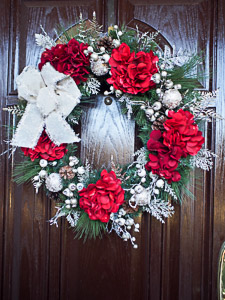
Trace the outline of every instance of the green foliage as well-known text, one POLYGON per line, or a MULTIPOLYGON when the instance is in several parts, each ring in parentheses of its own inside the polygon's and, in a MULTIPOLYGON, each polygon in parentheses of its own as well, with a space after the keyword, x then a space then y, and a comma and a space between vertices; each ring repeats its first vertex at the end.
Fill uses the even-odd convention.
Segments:
POLYGON ((24 161, 21 162, 16 164, 14 170, 13 175, 13 179, 17 184, 21 184, 27 182, 28 182, 36 175, 40 172, 41 168, 39 164, 39 160, 31 161, 30 158, 24 158, 24 161))
POLYGON ((202 63, 202 60, 199 55, 195 55, 186 63, 180 67, 176 67, 172 70, 168 70, 168 78, 172 80, 175 84, 181 84, 182 88, 182 90, 188 90, 192 91, 196 88, 200 87, 199 80, 203 78, 203 74, 198 74, 197 71, 197 66, 202 63))
POLYGON ((98 220, 91 220, 88 215, 88 214, 83 211, 82 210, 81 215, 75 228, 76 236, 74 237, 81 239, 82 237, 84 238, 84 242, 88 239, 96 239, 96 237, 100 237, 101 238, 103 233, 106 231, 106 223, 104 223, 98 220))

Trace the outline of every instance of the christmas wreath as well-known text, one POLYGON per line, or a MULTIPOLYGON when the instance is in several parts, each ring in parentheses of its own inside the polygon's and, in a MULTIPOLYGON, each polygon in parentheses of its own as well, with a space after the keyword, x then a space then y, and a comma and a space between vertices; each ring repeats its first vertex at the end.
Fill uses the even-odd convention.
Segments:
POLYGON ((48 196, 54 198, 57 203, 57 214, 50 220, 50 224, 57 224, 59 217, 65 217, 79 237, 96 237, 105 232, 110 233, 114 231, 125 241, 130 240, 134 248, 138 248, 131 231, 139 232, 139 224, 135 222, 135 217, 145 212, 149 213, 163 223, 165 218, 171 217, 175 211, 170 201, 182 202, 182 189, 188 181, 190 170, 197 167, 207 170, 211 169, 215 154, 203 147, 205 140, 199 128, 200 121, 209 121, 213 118, 221 118, 207 106, 217 93, 206 93, 195 90, 197 81, 196 68, 202 61, 198 55, 192 56, 185 52, 172 53, 167 46, 164 52, 159 47, 156 41, 158 33, 142 33, 124 26, 120 29, 116 25, 109 28, 107 33, 102 33, 102 26, 98 25, 94 13, 93 20, 84 21, 81 16, 74 32, 66 31, 59 35, 56 41, 52 40, 43 29, 43 34, 36 34, 36 43, 44 49, 37 68, 27 66, 17 78, 19 105, 5 108, 5 110, 17 115, 18 124, 11 140, 12 150, 20 147, 25 157, 23 162, 18 164, 14 170, 15 182, 20 183, 31 181, 37 191, 43 185, 48 196), (123 113, 136 122, 143 145, 134 155, 134 161, 126 166, 117 166, 112 157, 111 170, 94 170, 88 161, 83 162, 75 155, 80 139, 72 127, 78 122, 82 111, 82 104, 102 92, 106 96, 115 94, 115 99, 121 104, 123 113))

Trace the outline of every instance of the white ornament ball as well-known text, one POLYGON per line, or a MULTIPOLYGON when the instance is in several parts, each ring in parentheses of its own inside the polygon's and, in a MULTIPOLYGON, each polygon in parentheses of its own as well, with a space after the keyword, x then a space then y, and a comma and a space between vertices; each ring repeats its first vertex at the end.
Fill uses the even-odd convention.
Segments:
POLYGON ((92 53, 93 52, 93 48, 94 47, 90 46, 87 48, 88 52, 92 53))
POLYGON ((124 226, 125 224, 125 219, 124 218, 120 218, 118 219, 118 223, 120 226, 124 226))
POLYGON ((39 178, 41 178, 37 175, 33 177, 34 182, 35 181, 39 181, 39 178))
POLYGON ((69 209, 72 207, 70 205, 66 205, 66 208, 69 209))
POLYGON ((108 66, 105 61, 106 60, 99 58, 101 59, 99 59, 92 61, 91 62, 91 69, 93 73, 97 76, 103 76, 107 74, 108 72, 108 66))
POLYGON ((69 160, 75 164, 75 165, 79 163, 79 159, 75 156, 71 156, 70 155, 69 160))
POLYGON ((47 176, 47 171, 43 170, 42 169, 39 173, 39 175, 42 179, 43 178, 47 176))
POLYGON ((70 192, 69 188, 66 188, 63 192, 64 195, 69 197, 71 192, 70 192))
POLYGON ((69 164, 70 167, 72 167, 76 164, 72 161, 70 161, 69 164))
POLYGON ((135 190, 133 189, 131 189, 130 192, 131 194, 135 194, 135 190))
POLYGON ((179 91, 175 89, 171 89, 167 91, 166 91, 163 97, 163 99, 162 101, 163 105, 170 109, 173 109, 177 107, 181 103, 182 99, 182 97, 179 91))
POLYGON ((154 115, 153 115, 150 120, 152 122, 154 122, 156 119, 154 115))
POLYGON ((84 52, 85 55, 87 56, 89 52, 87 52, 89 51, 85 49, 84 52))
POLYGON ((46 167, 48 164, 47 160, 43 159, 41 159, 39 163, 42 168, 46 167))
POLYGON ((114 25, 114 29, 117 30, 118 28, 118 26, 116 25, 114 25))
POLYGON ((141 182, 144 183, 146 182, 146 178, 144 176, 142 179, 141 177, 141 182))
POLYGON ((130 230, 131 228, 131 226, 129 224, 127 227, 127 230, 130 230))
POLYGON ((176 89, 181 89, 182 85, 181 87, 181 84, 177 84, 173 87, 176 89))
POLYGON ((71 200, 67 199, 65 201, 66 204, 70 204, 71 202, 71 200))
POLYGON ((158 188, 163 188, 164 184, 164 181, 162 179, 158 179, 160 180, 157 180, 156 185, 158 188))
POLYGON ((115 93, 116 93, 116 97, 119 97, 124 93, 120 90, 116 90, 115 93))
POLYGON ((101 46, 103 47, 100 47, 100 51, 103 52, 105 52, 105 47, 101 46))
POLYGON ((47 189, 52 192, 57 192, 61 191, 63 187, 62 182, 61 176, 57 173, 51 173, 46 179, 45 184, 47 189))
POLYGON ((140 164, 136 164, 136 168, 138 169, 142 167, 141 166, 140 164))
POLYGON ((83 183, 78 183, 77 186, 77 190, 80 191, 84 188, 84 187, 83 183))
POLYGON ((159 88, 157 88, 156 91, 157 94, 161 94, 161 89, 159 88))
POLYGON ((135 202, 137 204, 135 205, 139 205, 141 206, 149 204, 150 198, 150 196, 149 191, 148 191, 142 187, 143 190, 139 193, 136 194, 132 196, 130 200, 131 202, 135 202))
POLYGON ((153 104, 153 109, 156 111, 160 110, 162 106, 161 102, 158 101, 153 104))
POLYGON ((129 239, 129 233, 125 233, 127 232, 123 233, 122 238, 122 239, 127 240, 129 239))
POLYGON ((173 86, 173 82, 171 80, 167 80, 165 84, 165 85, 167 89, 171 89, 173 86))
POLYGON ((36 184, 36 188, 40 188, 41 186, 41 182, 37 182, 36 184))
POLYGON ((116 39, 114 39, 113 42, 112 42, 114 47, 117 48, 120 46, 120 41, 116 39))
POLYGON ((155 189, 153 190, 154 194, 159 195, 159 190, 157 189, 155 189))
POLYGON ((110 58, 109 53, 108 55, 107 53, 102 56, 102 57, 105 63, 109 63, 108 62, 110 58))
POLYGON ((154 110, 151 108, 149 108, 145 110, 146 115, 150 117, 151 116, 154 114, 154 110))
POLYGON ((129 226, 132 226, 134 224, 134 220, 130 218, 126 220, 125 224, 129 226))
POLYGON ((74 198, 70 200, 71 204, 73 205, 77 205, 77 199, 74 198))
POLYGON ((76 189, 76 185, 74 183, 70 183, 69 186, 68 186, 71 191, 75 191, 76 189))
POLYGON ((123 32, 122 34, 122 31, 119 31, 118 34, 118 36, 122 36, 123 32))
POLYGON ((82 167, 78 167, 77 170, 78 174, 82 175, 86 172, 85 171, 84 167, 80 166, 82 167))
POLYGON ((155 73, 152 77, 152 80, 155 82, 160 82, 161 78, 160 74, 159 73, 155 73))
POLYGON ((132 247, 135 249, 139 248, 138 247, 138 245, 136 244, 132 247))
POLYGON ((135 190, 136 193, 141 193, 144 189, 141 185, 137 185, 134 190, 135 190))
POLYGON ((167 72, 166 71, 162 71, 161 73, 162 77, 166 77, 167 76, 167 72))
POLYGON ((126 211, 122 208, 119 210, 119 214, 124 215, 126 215, 126 211))
POLYGON ((99 58, 97 53, 92 53, 91 55, 91 59, 95 60, 93 61, 98 61, 99 58))
POLYGON ((57 161, 53 161, 52 164, 52 166, 56 166, 57 165, 57 161))
POLYGON ((139 169, 137 173, 139 177, 145 177, 146 175, 146 171, 144 169, 140 169, 140 171, 139 169))

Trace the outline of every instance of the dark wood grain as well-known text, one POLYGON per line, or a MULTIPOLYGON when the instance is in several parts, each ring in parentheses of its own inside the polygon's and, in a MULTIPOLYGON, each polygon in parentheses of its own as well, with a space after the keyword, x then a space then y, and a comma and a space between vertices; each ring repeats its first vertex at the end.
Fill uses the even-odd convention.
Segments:
MULTIPOLYGON (((218 257, 220 248, 225 239, 225 200, 225 186, 224 182, 225 174, 224 152, 225 146, 225 141, 224 137, 225 129, 225 121, 216 124, 216 153, 218 154, 219 158, 216 163, 214 186, 214 211, 213 242, 212 246, 213 248, 212 271, 212 298, 216 293, 217 285, 216 283, 217 279, 218 257)), ((217 102, 217 110, 225 116, 225 89, 224 85, 225 77, 225 68, 223 67, 225 63, 225 6, 223 1, 219 0, 216 7, 218 23, 217 31, 218 29, 217 44, 216 52, 215 54, 217 58, 216 67, 216 72, 214 76, 215 83, 217 88, 220 87, 221 91, 217 102)))
POLYGON ((81 123, 81 135, 82 139, 81 144, 81 160, 85 163, 86 158, 94 168, 110 168, 111 162, 111 156, 113 156, 113 160, 118 164, 125 165, 133 161, 134 145, 134 140, 135 126, 134 121, 128 120, 126 116, 122 114, 120 105, 116 98, 112 97, 112 105, 106 105, 104 101, 106 97, 101 95, 96 98, 95 104, 88 106, 90 107, 83 112, 81 123))

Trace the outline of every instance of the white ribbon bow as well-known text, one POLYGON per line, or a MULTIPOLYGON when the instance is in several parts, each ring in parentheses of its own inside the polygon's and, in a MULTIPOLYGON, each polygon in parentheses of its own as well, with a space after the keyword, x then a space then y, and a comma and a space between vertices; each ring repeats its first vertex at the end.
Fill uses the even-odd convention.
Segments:
POLYGON ((35 147, 42 133, 44 127, 50 139, 57 145, 64 143, 72 143, 81 141, 66 121, 65 118, 70 114, 73 109, 80 101, 81 94, 74 80, 69 76, 58 72, 49 63, 45 64, 40 72, 33 67, 25 67, 22 73, 18 76, 16 81, 18 89, 18 97, 28 102, 24 114, 19 123, 11 143, 13 146, 33 148, 35 147))

